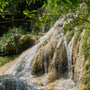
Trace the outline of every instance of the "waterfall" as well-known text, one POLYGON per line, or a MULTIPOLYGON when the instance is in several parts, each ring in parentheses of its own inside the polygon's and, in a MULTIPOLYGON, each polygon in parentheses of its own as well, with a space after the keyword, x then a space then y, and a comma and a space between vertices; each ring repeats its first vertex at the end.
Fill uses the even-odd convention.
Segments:
POLYGON ((59 75, 63 74, 62 73, 62 66, 61 59, 60 50, 60 46, 62 41, 62 37, 57 45, 57 49, 59 49, 58 53, 59 63, 59 67, 58 65, 59 71, 59 75))
POLYGON ((67 56, 68 60, 67 58, 68 66, 68 77, 71 78, 72 78, 72 72, 70 66, 71 68, 72 62, 72 58, 71 60, 72 56, 72 50, 73 46, 74 36, 73 36, 71 41, 70 41, 68 45, 67 44, 65 37, 63 35, 64 42, 67 52, 67 56))
MULTIPOLYGON (((65 47, 67 56, 68 70, 68 79, 64 79, 62 80, 60 79, 59 83, 58 83, 56 88, 60 88, 56 90, 68 90, 72 89, 70 90, 75 90, 74 88, 74 84, 72 80, 71 81, 72 76, 72 72, 70 67, 72 64, 71 55, 72 57, 72 50, 73 46, 74 36, 73 37, 71 41, 70 41, 68 45, 67 44, 65 37, 63 34, 63 29, 66 24, 73 20, 73 19, 69 17, 72 14, 67 14, 67 15, 63 17, 64 18, 58 20, 54 25, 47 33, 47 34, 40 38, 39 43, 34 46, 28 51, 23 54, 23 55, 18 58, 18 60, 13 67, 12 67, 4 74, 9 74, 13 75, 18 78, 28 83, 28 85, 33 85, 31 86, 36 85, 34 86, 38 85, 36 83, 36 79, 34 78, 38 78, 33 75, 32 75, 31 71, 32 61, 37 59, 37 62, 35 63, 39 64, 38 62, 41 60, 38 61, 38 58, 37 58, 39 54, 38 54, 42 46, 43 47, 46 49, 44 49, 44 53, 43 53, 41 54, 44 58, 44 61, 41 63, 44 63, 45 70, 45 74, 40 77, 41 82, 43 82, 43 85, 48 85, 46 84, 47 80, 44 80, 49 78, 49 76, 46 77, 47 74, 48 76, 48 73, 52 71, 53 68, 54 74, 54 80, 56 80, 57 79, 56 73, 59 73, 59 77, 58 78, 60 78, 60 74, 61 75, 63 74, 62 67, 63 67, 62 64, 61 55, 60 51, 62 42, 64 42, 65 47), (56 45, 52 47, 56 49, 55 50, 51 52, 54 52, 52 58, 50 58, 49 56, 49 52, 47 48, 53 44, 54 44, 56 45), (46 44, 45 48, 43 45, 43 43, 46 41, 44 40, 49 40, 48 44, 46 44), (56 72, 56 67, 59 70, 57 71, 56 72), (62 27, 57 26, 59 25, 62 25, 62 27), (58 58, 58 60, 56 63, 56 59, 58 58), (63 89, 63 88, 65 84, 65 89, 63 89), (67 18, 67 21, 64 20, 67 18), (49 57, 51 60, 50 62, 49 57), (57 63, 57 65, 54 64, 57 63), (51 67, 49 65, 50 63, 51 67), (44 54, 44 56, 42 55, 44 54)), ((38 86, 39 87, 34 87, 36 88, 31 90, 41 90, 39 89, 43 90, 44 87, 42 88, 38 86)), ((21 89, 17 89, 15 90, 19 90, 21 89)), ((42 68, 39 68, 39 69, 40 70, 42 68)), ((35 61, 33 62, 34 64, 35 62, 35 61)), ((18 88, 18 83, 17 86, 18 88)), ((30 90, 32 89, 27 89, 30 90)), ((41 67, 43 66, 39 66, 41 67)))
POLYGON ((45 52, 45 56, 44 61, 45 59, 44 63, 45 67, 45 73, 48 73, 48 59, 49 59, 48 55, 48 51, 46 49, 45 52))

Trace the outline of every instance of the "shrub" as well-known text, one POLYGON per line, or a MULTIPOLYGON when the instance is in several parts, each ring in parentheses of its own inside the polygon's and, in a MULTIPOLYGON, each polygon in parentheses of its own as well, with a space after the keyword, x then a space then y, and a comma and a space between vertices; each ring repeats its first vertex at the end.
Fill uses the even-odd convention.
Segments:
POLYGON ((15 50, 18 48, 18 44, 19 42, 18 41, 20 37, 24 34, 25 34, 29 33, 25 31, 22 27, 17 27, 19 28, 12 27, 14 28, 10 28, 7 33, 3 34, 3 35, 0 39, 0 55, 7 55, 10 51, 11 54, 19 51, 15 50))

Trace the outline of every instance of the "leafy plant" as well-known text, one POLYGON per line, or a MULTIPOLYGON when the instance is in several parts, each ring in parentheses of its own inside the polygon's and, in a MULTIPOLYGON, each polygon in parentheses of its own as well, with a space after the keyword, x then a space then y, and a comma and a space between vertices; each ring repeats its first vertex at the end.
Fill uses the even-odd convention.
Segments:
POLYGON ((10 48, 14 49, 17 48, 16 45, 18 43, 18 39, 19 39, 21 35, 29 33, 25 31, 22 27, 17 27, 19 28, 12 27, 14 28, 10 28, 8 32, 4 34, 3 35, 0 39, 0 55, 4 55, 7 54, 7 47, 10 48), (9 46, 11 47, 8 47, 9 46))

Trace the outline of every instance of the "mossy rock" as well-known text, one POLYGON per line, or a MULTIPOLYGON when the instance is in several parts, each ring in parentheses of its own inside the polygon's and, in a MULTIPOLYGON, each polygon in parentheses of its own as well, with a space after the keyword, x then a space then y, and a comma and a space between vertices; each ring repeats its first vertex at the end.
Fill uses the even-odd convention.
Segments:
POLYGON ((17 39, 16 37, 15 40, 11 41, 8 42, 3 50, 3 55, 11 55, 19 53, 30 47, 35 44, 35 38, 32 38, 34 37, 27 34, 25 35, 23 35, 17 39))
POLYGON ((31 36, 27 34, 28 35, 23 35, 20 37, 18 47, 22 49, 22 50, 27 48, 35 44, 35 38, 32 37, 34 36, 31 36))

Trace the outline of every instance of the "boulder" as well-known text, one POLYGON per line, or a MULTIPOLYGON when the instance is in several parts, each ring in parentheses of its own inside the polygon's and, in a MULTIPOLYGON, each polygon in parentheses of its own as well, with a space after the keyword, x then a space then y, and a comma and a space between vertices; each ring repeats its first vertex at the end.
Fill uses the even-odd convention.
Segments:
POLYGON ((18 43, 19 46, 18 47, 22 50, 23 50, 32 46, 35 44, 35 38, 34 37, 27 34, 28 35, 22 35, 19 40, 19 45, 18 43))
POLYGON ((23 81, 18 78, 15 77, 11 75, 2 75, 4 76, 0 76, 0 90, 28 90, 27 84, 23 81))

